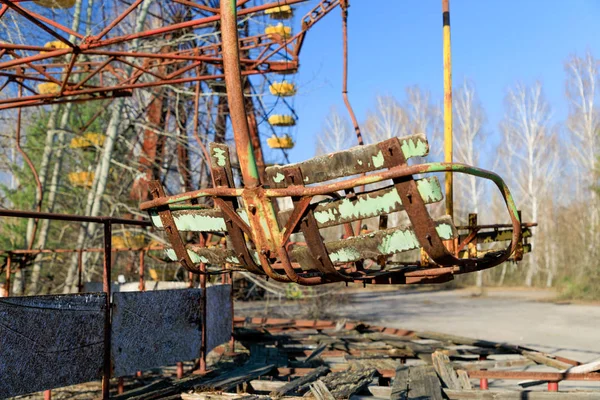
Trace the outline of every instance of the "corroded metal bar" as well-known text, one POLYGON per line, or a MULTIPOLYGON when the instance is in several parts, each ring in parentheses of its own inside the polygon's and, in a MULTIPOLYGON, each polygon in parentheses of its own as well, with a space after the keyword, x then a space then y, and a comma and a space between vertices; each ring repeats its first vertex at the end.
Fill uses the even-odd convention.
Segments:
POLYGON ((232 0, 221 0, 220 5, 223 52, 223 65, 230 113, 237 153, 245 186, 249 188, 260 186, 258 170, 251 141, 250 134, 244 101, 242 81, 239 60, 236 1, 232 0))
MULTIPOLYGON (((401 201, 393 187, 358 194, 354 199, 326 200, 310 205, 314 212, 319 228, 323 228, 343 224, 349 222, 373 217, 403 210, 404 208, 401 201)), ((225 232, 226 228, 222 211, 214 208, 208 208, 198 205, 182 205, 179 210, 171 206, 171 211, 177 227, 181 231, 225 232)), ((419 192, 426 204, 430 204, 441 201, 443 197, 440 184, 437 177, 416 180, 419 192)), ((294 211, 290 209, 278 213, 278 220, 283 227, 294 211)), ((163 229, 163 225, 157 213, 150 210, 150 215, 155 228, 163 229)), ((237 212, 241 219, 248 223, 248 218, 245 210, 239 208, 237 212)))

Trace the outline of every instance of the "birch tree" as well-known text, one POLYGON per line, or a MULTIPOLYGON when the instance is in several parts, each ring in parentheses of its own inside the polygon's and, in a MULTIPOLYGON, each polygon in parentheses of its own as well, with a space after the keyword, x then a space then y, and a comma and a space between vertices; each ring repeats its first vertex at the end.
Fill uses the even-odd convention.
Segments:
MULTIPOLYGON (((476 93, 473 83, 465 80, 455 93, 454 98, 454 139, 455 143, 454 150, 455 161, 475 166, 479 165, 479 156, 483 144, 489 132, 483 129, 486 119, 485 113, 476 93)), ((479 207, 481 203, 484 189, 481 179, 468 175, 459 174, 455 177, 457 201, 455 206, 465 220, 468 213, 479 213, 479 207)), ((483 271, 478 271, 476 281, 478 287, 483 287, 483 271)))
POLYGON ((340 151, 356 145, 356 141, 348 120, 341 116, 335 108, 332 108, 325 122, 321 133, 318 135, 316 153, 319 154, 325 154, 340 151))
MULTIPOLYGON (((505 115, 499 126, 503 135, 502 150, 507 154, 504 158, 506 169, 506 174, 510 177, 511 184, 516 190, 518 204, 524 204, 524 218, 534 221, 539 223, 540 230, 544 230, 546 218, 550 217, 541 214, 541 204, 547 196, 551 196, 550 183, 556 179, 558 171, 558 151, 555 130, 550 126, 551 112, 550 107, 546 100, 540 82, 528 87, 520 84, 508 91, 505 107, 505 115)), ((533 251, 528 257, 526 276, 524 282, 527 287, 532 286, 533 280, 539 269, 539 258, 535 249, 537 240, 534 236, 531 240, 533 251)))
POLYGON ((598 180, 597 159, 600 142, 598 136, 600 129, 600 110, 598 106, 600 71, 600 61, 596 59, 588 52, 583 57, 573 56, 569 58, 565 65, 566 77, 566 96, 569 103, 569 114, 566 125, 570 135, 569 155, 574 167, 574 172, 577 177, 580 190, 579 198, 583 198, 587 204, 586 211, 585 225, 587 229, 583 230, 581 239, 587 249, 584 263, 589 264, 590 259, 595 259, 597 253, 596 250, 599 219, 598 203, 598 195, 595 189, 598 180))

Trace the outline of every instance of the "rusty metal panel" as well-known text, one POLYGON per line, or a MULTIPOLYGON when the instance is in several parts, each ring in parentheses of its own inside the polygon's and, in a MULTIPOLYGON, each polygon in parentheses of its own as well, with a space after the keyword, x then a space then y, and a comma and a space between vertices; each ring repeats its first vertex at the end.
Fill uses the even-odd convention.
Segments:
POLYGON ((206 338, 207 338, 206 349, 207 353, 219 345, 228 341, 231 337, 233 314, 231 299, 231 285, 220 285, 216 286, 211 286, 207 288, 206 315, 206 327, 207 331, 206 338))
POLYGON ((106 307, 106 295, 102 293, 84 294, 37 296, 4 298, 0 299, 0 398, 8 397, 86 382, 101 378, 102 374, 104 343, 104 322, 106 307))
POLYGON ((167 290, 147 292, 121 292, 113 294, 112 337, 111 356, 114 367, 114 376, 133 375, 136 371, 174 364, 180 361, 191 360, 199 356, 201 341, 201 289, 185 289, 183 290, 167 290))

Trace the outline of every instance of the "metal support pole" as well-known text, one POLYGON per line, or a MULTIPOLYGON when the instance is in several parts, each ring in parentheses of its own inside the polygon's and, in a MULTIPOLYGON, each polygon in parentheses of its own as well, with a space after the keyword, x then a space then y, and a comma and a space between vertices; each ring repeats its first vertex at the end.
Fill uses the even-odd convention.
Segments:
POLYGON ((110 221, 104 221, 104 245, 103 286, 103 290, 106 294, 106 308, 104 330, 104 359, 102 385, 102 397, 104 400, 108 400, 110 395, 111 358, 111 318, 110 314, 111 298, 111 250, 112 226, 110 221))
POLYGON ((139 290, 141 291, 145 291, 145 251, 141 250, 139 256, 139 290))
POLYGON ((183 362, 177 362, 177 379, 182 379, 183 377, 184 370, 183 366, 183 362))
POLYGON ((10 295, 10 285, 11 265, 11 256, 9 253, 7 260, 6 271, 6 275, 5 290, 4 297, 9 297, 10 295))
POLYGON ((229 272, 229 283, 231 287, 230 294, 230 302, 232 311, 231 332, 230 347, 230 351, 231 353, 235 353, 235 340, 233 335, 234 331, 234 321, 235 319, 233 314, 234 304, 233 280, 233 272, 229 272))
POLYGON ((124 392, 124 379, 123 377, 119 377, 118 380, 118 384, 117 393, 119 394, 123 394, 124 392))
POLYGON ((82 271, 83 267, 82 262, 82 249, 79 249, 78 254, 77 262, 78 270, 78 282, 77 280, 78 293, 82 293, 83 291, 82 271))
MULTIPOLYGON (((452 72, 451 49, 450 15, 449 6, 449 0, 442 0, 443 16, 443 53, 444 87, 444 161, 448 163, 453 162, 453 123, 452 119, 453 115, 452 106, 452 72)), ((454 218, 453 199, 453 177, 452 172, 446 172, 445 179, 446 203, 446 214, 454 218)))
POLYGON ((239 163, 245 186, 249 188, 258 187, 260 183, 258 170, 252 144, 250 138, 250 134, 244 101, 242 81, 239 60, 236 0, 221 0, 220 4, 223 54, 223 65, 231 120, 239 163))
MULTIPOLYGON (((139 291, 143 292, 144 290, 145 292, 145 252, 146 251, 142 250, 139 255, 139 291)), ((138 379, 142 378, 142 371, 137 371, 136 374, 136 378, 139 378, 138 379)))
MULTIPOLYGON (((480 378, 480 390, 488 390, 488 378, 480 378)), ((479 361, 485 361, 487 358, 488 357, 484 355, 480 355, 479 357, 479 361)), ((481 369, 484 370, 486 369, 481 369)))
POLYGON ((43 392, 44 400, 50 400, 52 399, 52 395, 51 390, 47 390, 43 392))
MULTIPOLYGON (((202 327, 201 334, 201 344, 199 364, 199 374, 206 374, 206 343, 207 339, 206 330, 206 295, 207 297, 206 288, 206 274, 203 273, 199 275, 201 292, 201 323, 202 327)), ((200 266, 202 272, 205 272, 205 265, 202 263, 200 266)))
POLYGON ((555 381, 554 382, 550 381, 549 383, 548 381, 548 391, 551 392, 558 392, 559 386, 559 382, 555 381))

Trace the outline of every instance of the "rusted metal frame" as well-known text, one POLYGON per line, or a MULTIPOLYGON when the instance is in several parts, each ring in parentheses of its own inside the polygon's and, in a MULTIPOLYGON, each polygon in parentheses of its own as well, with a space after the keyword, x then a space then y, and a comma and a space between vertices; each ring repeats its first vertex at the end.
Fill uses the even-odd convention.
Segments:
MULTIPOLYGON (((511 244, 499 257, 480 260, 459 260, 450 255, 449 265, 462 265, 459 274, 492 267, 508 259, 515 249, 521 237, 521 227, 512 195, 502 179, 497 175, 491 172, 461 164, 434 163, 411 166, 398 165, 392 168, 378 173, 351 179, 336 183, 311 187, 300 187, 294 186, 283 189, 263 189, 264 196, 271 197, 314 196, 321 195, 365 184, 376 183, 383 180, 406 177, 414 174, 440 172, 460 172, 492 180, 500 190, 508 210, 512 223, 513 230, 511 244)), ((246 190, 232 189, 220 189, 206 189, 167 198, 156 199, 152 202, 147 202, 140 205, 143 210, 171 203, 187 200, 192 197, 213 196, 239 196, 246 190)), ((402 201, 408 203, 408 197, 402 201)), ((425 231, 423 236, 430 233, 425 231)), ((419 196, 417 191, 414 196, 419 196)))
POLYGON ((0 8, 0 18, 2 18, 4 14, 5 14, 8 9, 8 6, 6 4, 2 4, 2 6, 0 8))
MULTIPOLYGON (((120 57, 117 57, 115 61, 117 61, 127 65, 141 72, 152 76, 163 81, 167 80, 168 78, 157 73, 153 72, 148 69, 130 62, 120 57)), ((162 65, 155 66, 151 65, 150 65, 150 67, 162 67, 162 65)))
POLYGON ((0 87, 0 92, 1 92, 5 89, 7 85, 15 81, 12 79, 14 78, 8 77, 4 83, 0 87))
POLYGON ((97 96, 92 96, 84 98, 64 99, 63 98, 51 101, 55 96, 34 96, 38 98, 25 101, 0 105, 0 110, 18 108, 53 104, 76 103, 86 102, 94 100, 102 100, 126 97, 131 97, 131 92, 115 90, 111 91, 111 95, 102 94, 97 96))
POLYGON ((83 36, 76 32, 62 25, 43 16, 21 7, 10 0, 0 0, 5 4, 19 14, 52 36, 53 36, 70 47, 72 48, 76 46, 67 39, 50 28, 45 24, 48 24, 64 32, 83 40, 83 36))
MULTIPOLYGON (((239 216, 236 211, 239 205, 237 198, 233 198, 226 200, 215 198, 215 205, 219 205, 223 212, 228 234, 231 240, 233 248, 240 262, 251 272, 258 274, 263 274, 265 273, 254 261, 246 244, 244 233, 248 235, 249 239, 253 240, 254 234, 251 229, 239 216)), ((232 178, 225 169, 230 168, 229 161, 229 157, 226 157, 226 167, 221 167, 213 165, 211 174, 213 178, 215 187, 229 187, 233 186, 232 178)))
POLYGON ((86 39, 87 43, 99 41, 105 36, 117 25, 125 18, 136 8, 145 0, 136 0, 125 10, 118 16, 107 26, 98 34, 86 39))
POLYGON ((477 234, 479 230, 478 228, 472 228, 471 232, 468 235, 465 239, 461 241, 455 251, 456 251, 457 256, 460 251, 464 249, 464 247, 470 244, 475 240, 476 242, 477 234))
POLYGON ((21 81, 17 79, 14 82, 18 85, 18 89, 20 89, 22 88, 27 90, 31 92, 31 93, 38 94, 34 89, 25 84, 21 81))
MULTIPOLYGON (((299 284, 307 286, 318 285, 326 283, 323 278, 323 276, 317 276, 309 277, 301 276, 295 272, 290 259, 286 248, 281 246, 278 250, 280 262, 284 269, 289 281, 299 284)), ((265 261, 268 263, 268 260, 265 261)))
MULTIPOLYGON (((256 68, 274 55, 277 55, 284 47, 294 60, 297 59, 297 56, 289 52, 288 46, 294 42, 301 33, 298 33, 291 38, 279 43, 277 47, 269 53, 260 58, 253 63, 249 68, 256 68)), ((267 46, 266 49, 270 49, 267 46)))
POLYGON ((173 0, 174 2, 194 8, 196 8, 200 10, 209 12, 214 13, 218 13, 219 11, 218 9, 199 4, 192 1, 184 0, 173 0))
MULTIPOLYGON (((39 73, 51 81, 58 84, 61 84, 61 81, 55 78, 51 75, 47 73, 44 69, 35 64, 29 63, 31 62, 26 62, 25 64, 39 73)), ((8 54, 16 59, 23 59, 17 54, 11 50, 7 50, 8 54)))
MULTIPOLYGON (((77 252, 77 266, 78 274, 77 283, 78 293, 82 293, 83 291, 83 276, 82 278, 83 270, 83 265, 82 256, 83 252, 80 248, 77 252)), ((103 250, 106 251, 106 249, 103 250)), ((111 250, 112 252, 112 247, 111 250)))
POLYGON ((331 0, 322 0, 321 2, 302 18, 302 27, 308 29, 322 18, 333 9, 340 4, 340 0, 329 1, 331 0))
MULTIPOLYGON (((89 252, 94 253, 101 252, 105 252, 104 248, 87 248, 75 249, 59 248, 57 249, 22 249, 4 250, 0 250, 0 256, 9 254, 18 255, 23 254, 27 255, 69 253, 89 252)), ((163 250, 165 246, 151 246, 153 247, 130 248, 112 248, 111 252, 125 252, 147 250, 163 250)))
MULTIPOLYGON (((303 218, 300 219, 300 229, 304 236, 309 250, 317 268, 323 275, 324 280, 329 282, 344 281, 350 281, 351 278, 337 271, 334 266, 330 258, 320 233, 314 214, 313 210, 309 208, 305 212, 303 218)), ((299 167, 285 169, 285 177, 287 185, 298 185, 303 186, 303 178, 302 173, 299 167)), ((297 197, 291 197, 295 208, 299 206, 301 198, 297 197)))
POLYGON ((103 290, 106 294, 106 310, 104 324, 104 359, 102 385, 102 398, 107 400, 110 396, 110 380, 112 368, 111 361, 111 262, 112 250, 111 252, 112 225, 110 220, 103 222, 104 230, 104 248, 105 250, 103 260, 103 290))
MULTIPOLYGON (((33 176, 36 186, 36 191, 39 198, 35 205, 37 213, 41 211, 43 200, 43 187, 36 168, 28 154, 21 146, 21 133, 22 113, 22 109, 19 109, 17 115, 15 139, 16 148, 28 166, 33 176)), ((33 228, 31 233, 31 237, 26 238, 27 242, 27 248, 32 249, 37 231, 39 218, 34 219, 33 228)), ((18 94, 20 97, 22 93, 22 89, 20 86, 18 90, 18 94)))
POLYGON ((60 84, 61 90, 60 88, 59 96, 62 96, 68 84, 69 79, 73 70, 76 60, 78 56, 78 53, 73 53, 71 57, 71 59, 67 68, 67 71, 63 80, 60 84))
POLYGON ((289 219, 282 231, 283 233, 282 240, 280 245, 285 247, 291 235, 294 231, 300 222, 302 218, 306 215, 306 211, 310 204, 312 197, 301 197, 294 205, 294 209, 293 209, 289 219))
POLYGON ((6 68, 17 66, 31 62, 40 61, 40 60, 49 59, 72 53, 72 49, 58 49, 60 50, 49 51, 35 55, 26 57, 22 57, 16 60, 7 61, 0 63, 0 69, 8 69, 6 68))
MULTIPOLYGON (((185 244, 182 239, 177 228, 171 212, 168 207, 164 207, 158 210, 157 210, 172 247, 180 263, 188 270, 193 272, 200 273, 199 269, 195 266, 188 253, 185 244)), ((159 181, 152 180, 149 184, 150 192, 153 198, 157 198, 165 196, 164 190, 159 181)))
MULTIPOLYGON (((197 77, 181 78, 173 80, 161 81, 145 82, 132 84, 93 88, 77 91, 71 90, 67 91, 62 95, 66 96, 70 96, 86 94, 93 94, 114 91, 123 91, 128 90, 161 86, 168 84, 172 85, 199 81, 220 79, 224 75, 207 75, 205 76, 197 77)), ((244 76, 264 73, 264 71, 251 70, 241 72, 244 76)), ((14 99, 0 100, 0 104, 9 103, 14 101, 14 99)), ((24 101, 36 98, 35 96, 22 97, 24 101)), ((43 95, 47 98, 55 98, 57 95, 43 95)), ((139 79, 139 75, 134 78, 139 79)))
POLYGON ((162 59, 170 61, 174 60, 189 61, 221 62, 220 58, 209 57, 197 55, 186 55, 179 52, 163 53, 151 53, 134 51, 130 52, 126 51, 98 50, 82 50, 80 54, 91 55, 125 57, 130 57, 138 59, 148 58, 153 59, 162 59))
POLYGON ((595 372, 587 373, 552 372, 515 371, 480 370, 467 370, 468 377, 475 379, 481 378, 511 380, 528 380, 553 381, 558 382, 563 381, 600 381, 600 373, 595 372))
POLYGON ((172 79, 183 74, 184 73, 196 68, 200 67, 203 63, 203 61, 198 61, 189 65, 174 71, 166 76, 165 79, 168 80, 172 79))
POLYGON ((10 292, 11 272, 12 274, 11 267, 11 254, 9 254, 6 260, 6 266, 5 268, 6 278, 4 286, 5 294, 4 292, 4 297, 8 297, 10 296, 10 292))
POLYGON ((220 4, 223 53, 223 64, 230 115, 240 167, 245 186, 249 188, 259 187, 260 183, 256 161, 253 153, 244 101, 242 82, 239 60, 237 21, 237 10, 232 0, 222 0, 220 4))
MULTIPOLYGON (((213 16, 201 18, 174 24, 164 27, 149 30, 132 34, 124 35, 100 41, 96 43, 91 43, 86 46, 89 48, 96 48, 124 42, 131 40, 144 38, 163 34, 188 28, 196 28, 216 22, 220 20, 220 15, 215 15, 213 16)), ((264 4, 252 7, 241 9, 238 15, 243 15, 255 13, 271 8, 283 5, 291 5, 305 1, 306 0, 280 0, 276 2, 264 4)))
MULTIPOLYGON (((447 250, 443 242, 437 233, 435 225, 428 212, 425 203, 419 193, 415 182, 412 176, 393 179, 394 185, 401 199, 403 205, 412 225, 417 239, 421 246, 436 263, 443 265, 450 265, 455 263, 455 259, 447 250)), ((384 156, 384 166, 388 168, 399 165, 406 165, 406 159, 397 140, 393 139, 378 144, 384 156)))

